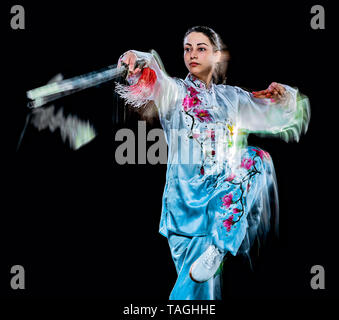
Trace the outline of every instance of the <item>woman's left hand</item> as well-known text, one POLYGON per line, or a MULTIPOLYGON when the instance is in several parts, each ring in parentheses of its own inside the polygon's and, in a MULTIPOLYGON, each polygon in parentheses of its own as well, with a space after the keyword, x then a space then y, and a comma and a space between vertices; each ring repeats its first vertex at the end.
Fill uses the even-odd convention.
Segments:
POLYGON ((283 85, 280 84, 276 82, 272 82, 266 90, 264 90, 253 92, 252 93, 255 98, 270 98, 274 100, 274 102, 278 102, 284 99, 286 94, 286 90, 283 85))

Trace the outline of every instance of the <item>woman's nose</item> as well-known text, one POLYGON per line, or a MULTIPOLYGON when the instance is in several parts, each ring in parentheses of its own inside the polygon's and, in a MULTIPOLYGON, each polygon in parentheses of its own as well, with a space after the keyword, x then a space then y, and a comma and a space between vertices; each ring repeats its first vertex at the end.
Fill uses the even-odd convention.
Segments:
POLYGON ((196 53, 192 51, 191 56, 190 55, 191 60, 197 58, 197 57, 196 53))

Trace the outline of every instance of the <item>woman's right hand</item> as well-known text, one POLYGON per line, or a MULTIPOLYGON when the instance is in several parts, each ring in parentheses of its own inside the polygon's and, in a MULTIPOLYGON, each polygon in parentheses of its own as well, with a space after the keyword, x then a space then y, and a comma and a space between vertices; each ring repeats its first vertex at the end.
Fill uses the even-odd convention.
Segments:
POLYGON ((137 58, 136 54, 131 51, 128 51, 123 54, 123 56, 119 59, 118 66, 119 68, 123 62, 128 65, 128 70, 129 68, 128 75, 130 75, 128 76, 137 74, 137 73, 142 71, 142 69, 137 66, 136 67, 137 58))

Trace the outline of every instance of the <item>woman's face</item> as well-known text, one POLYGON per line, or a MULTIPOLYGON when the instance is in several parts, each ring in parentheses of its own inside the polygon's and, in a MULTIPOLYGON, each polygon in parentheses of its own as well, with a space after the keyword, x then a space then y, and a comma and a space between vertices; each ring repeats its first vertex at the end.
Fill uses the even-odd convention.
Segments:
POLYGON ((206 79, 208 75, 213 73, 214 67, 220 56, 220 51, 214 51, 213 47, 208 37, 202 33, 198 32, 191 32, 184 40, 184 58, 185 64, 190 73, 200 79, 206 79))

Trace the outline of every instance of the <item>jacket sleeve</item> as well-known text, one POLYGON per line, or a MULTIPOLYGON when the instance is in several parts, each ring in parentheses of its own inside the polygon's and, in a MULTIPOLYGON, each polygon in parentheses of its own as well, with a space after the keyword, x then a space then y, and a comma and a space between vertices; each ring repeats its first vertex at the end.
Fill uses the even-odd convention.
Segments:
POLYGON ((279 137, 287 142, 292 140, 299 141, 301 133, 306 133, 310 118, 310 107, 308 98, 295 89, 287 85, 283 85, 286 90, 285 98, 278 102, 272 102, 272 100, 267 98, 256 98, 250 93, 238 87, 233 87, 236 91, 237 101, 237 118, 238 128, 247 133, 254 133, 260 135, 266 135, 279 137))
MULTIPOLYGON (((145 63, 144 69, 136 75, 127 77, 128 85, 116 84, 116 91, 129 105, 136 107, 140 107, 146 104, 150 101, 154 101, 159 113, 160 119, 166 119, 170 118, 177 101, 180 97, 180 93, 183 89, 183 85, 176 79, 171 77, 166 73, 160 58, 157 53, 153 50, 150 53, 133 50, 128 50, 136 54, 137 59, 145 63)), ((122 59, 123 55, 118 59, 122 59)))

